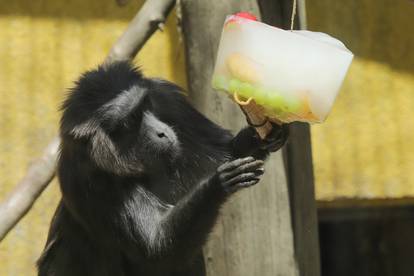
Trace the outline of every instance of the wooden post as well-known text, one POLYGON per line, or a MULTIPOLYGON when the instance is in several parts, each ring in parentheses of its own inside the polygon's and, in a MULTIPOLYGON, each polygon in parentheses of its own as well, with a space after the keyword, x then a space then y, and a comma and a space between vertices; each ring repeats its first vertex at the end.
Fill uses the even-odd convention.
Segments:
POLYGON ((318 224, 314 189, 312 160, 310 130, 309 125, 302 123, 294 123, 289 127, 290 131, 290 135, 288 143, 284 150, 289 186, 289 189, 294 236, 295 256, 299 269, 299 275, 304 276, 320 276, 320 270, 319 240, 318 235, 318 224))
MULTIPOLYGON (((310 128, 308 124, 300 123, 294 123, 289 126, 290 132, 290 136, 287 145, 284 149, 284 156, 289 185, 291 208, 294 236, 295 252, 295 256, 298 266, 300 275, 312 276, 316 276, 320 275, 320 260, 318 230, 318 225, 314 187, 314 182, 312 158, 310 128)), ((286 29, 290 29, 290 22, 292 11, 292 0, 284 0, 274 1, 258 0, 260 8, 263 22, 275 26, 286 29)), ((298 2, 294 29, 306 29, 306 13, 305 0, 297 0, 298 2)))
MULTIPOLYGON (((238 276, 251 275, 273 276, 278 275, 288 276, 299 275, 320 276, 316 210, 313 186, 313 177, 309 127, 304 124, 293 124, 290 128, 291 136, 284 150, 284 163, 280 152, 273 154, 267 163, 265 176, 259 185, 237 194, 223 209, 221 217, 204 251, 208 275, 238 276)), ((183 20, 183 31, 186 49, 188 79, 190 97, 197 108, 215 122, 236 132, 245 125, 245 118, 236 105, 225 96, 213 91, 210 83, 223 22, 226 15, 241 11, 247 11, 259 16, 259 4, 262 11, 264 21, 282 27, 290 26, 291 1, 285 0, 273 1, 233 0, 221 1, 181 0, 183 20)), ((299 15, 304 15, 304 0, 299 0, 299 15)))
MULTIPOLYGON (((266 166, 266 172, 261 182, 256 186, 245 190, 239 193, 223 208, 221 217, 204 251, 208 275, 233 276, 250 276, 254 275, 269 276, 281 275, 286 276, 293 276, 298 274, 298 267, 295 259, 294 244, 289 193, 285 170, 282 156, 279 152, 272 155, 266 166)), ((202 0, 181 0, 184 39, 186 48, 187 67, 190 97, 196 107, 213 121, 236 132, 246 125, 245 117, 237 105, 224 95, 218 93, 211 88, 211 79, 223 23, 226 15, 241 11, 247 11, 259 16, 259 9, 256 1, 250 0, 207 1, 202 0)))

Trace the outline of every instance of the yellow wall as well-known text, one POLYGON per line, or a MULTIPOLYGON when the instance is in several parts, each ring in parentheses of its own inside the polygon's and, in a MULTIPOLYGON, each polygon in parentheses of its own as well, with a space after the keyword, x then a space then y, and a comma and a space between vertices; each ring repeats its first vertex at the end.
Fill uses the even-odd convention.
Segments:
MULTIPOLYGON (((57 132, 59 114, 57 110, 63 98, 65 91, 82 71, 95 66, 103 61, 112 44, 123 31, 142 1, 131 1, 131 5, 121 8, 117 7, 114 0, 77 0, 67 1, 45 0, 41 1, 21 0, 0 2, 0 192, 0 201, 14 186, 24 173, 29 161, 38 155, 48 142, 57 132)), ((50 220, 55 207, 60 196, 56 181, 47 189, 29 213, 16 227, 0 245, 0 275, 35 275, 34 263, 43 248, 50 220)), ((178 40, 175 17, 172 13, 163 33, 158 32, 146 45, 136 59, 147 75, 162 77, 184 85, 186 81, 184 73, 183 50, 178 40)))
POLYGON ((355 54, 355 59, 331 114, 326 123, 312 126, 313 153, 316 183, 316 194, 319 201, 327 201, 343 199, 400 199, 406 197, 414 197, 414 45, 414 2, 406 0, 307 0, 308 29, 328 33, 342 40, 355 54))

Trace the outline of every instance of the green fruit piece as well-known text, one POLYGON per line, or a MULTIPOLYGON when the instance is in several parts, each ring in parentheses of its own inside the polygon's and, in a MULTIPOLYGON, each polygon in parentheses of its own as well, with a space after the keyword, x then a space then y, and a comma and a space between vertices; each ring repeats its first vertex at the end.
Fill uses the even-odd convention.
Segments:
POLYGON ((284 105, 284 100, 282 96, 274 92, 269 92, 267 98, 267 104, 273 108, 276 109, 281 110, 284 105))
POLYGON ((286 114, 286 112, 279 108, 275 109, 277 108, 273 109, 273 112, 279 117, 280 116, 284 116, 282 115, 286 114))
POLYGON ((229 92, 233 93, 235 92, 240 93, 241 83, 239 80, 235 79, 231 79, 229 83, 228 90, 229 92))
POLYGON ((260 105, 264 105, 266 108, 267 96, 267 92, 265 89, 261 88, 258 88, 254 90, 254 92, 253 97, 256 103, 260 105))
POLYGON ((281 110, 273 109, 266 109, 266 115, 271 118, 278 118, 283 114, 279 111, 281 110))
POLYGON ((298 113, 301 109, 301 103, 300 101, 296 99, 291 98, 286 100, 286 106, 287 112, 294 113, 298 113))
POLYGON ((253 97, 255 93, 255 88, 249 83, 245 82, 241 82, 238 93, 239 94, 244 97, 247 98, 253 97))
POLYGON ((227 91, 228 89, 228 83, 225 77, 223 76, 217 75, 219 76, 214 76, 212 81, 212 85, 214 89, 227 91))

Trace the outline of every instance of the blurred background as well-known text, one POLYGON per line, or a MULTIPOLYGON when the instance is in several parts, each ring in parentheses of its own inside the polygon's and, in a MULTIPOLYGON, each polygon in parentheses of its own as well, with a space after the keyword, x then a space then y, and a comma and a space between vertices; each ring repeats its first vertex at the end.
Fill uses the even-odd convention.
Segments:
MULTIPOLYGON (((414 249, 414 17, 414 2, 409 0, 306 0, 308 29, 325 32, 342 40, 356 56, 331 114, 325 123, 312 126, 312 147, 319 220, 322 272, 323 276, 362 275, 387 275, 398 276, 413 275, 414 264, 411 260, 414 249)), ((143 1, 132 1, 127 7, 121 8, 112 0, 33 1, 27 0, 0 2, 0 201, 7 195, 24 174, 30 161, 37 156, 57 132, 59 116, 58 108, 68 88, 81 72, 94 67, 104 60, 112 44, 120 35, 143 1)), ((45 242, 50 220, 60 197, 58 186, 55 180, 45 191, 25 218, 20 222, 0 245, 0 275, 35 275, 34 263, 40 254, 45 242)), ((146 44, 135 59, 147 75, 165 78, 186 87, 184 52, 174 12, 169 16, 164 32, 157 32, 146 44)))

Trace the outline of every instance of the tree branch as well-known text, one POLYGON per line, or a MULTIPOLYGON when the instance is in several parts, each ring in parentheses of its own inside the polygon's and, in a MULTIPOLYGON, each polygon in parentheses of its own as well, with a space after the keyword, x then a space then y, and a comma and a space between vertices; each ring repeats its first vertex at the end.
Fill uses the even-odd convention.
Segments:
POLYGON ((163 23, 165 21, 168 14, 174 6, 175 0, 147 0, 131 22, 122 36, 118 40, 112 48, 108 56, 105 61, 106 64, 116 61, 133 59, 137 53, 148 39, 158 28, 162 29, 163 23))
POLYGON ((0 206, 0 242, 5 236, 29 210, 35 201, 53 178, 55 174, 55 170, 60 140, 57 136, 45 149, 41 157, 36 160, 30 165, 26 174, 0 206))
MULTIPOLYGON (((4 239, 7 234, 20 220, 28 212, 42 192, 54 177, 60 141, 59 137, 55 137, 51 143, 45 149, 41 157, 33 161, 26 174, 13 190, 0 205, 0 242, 4 239)), ((159 27, 165 20, 168 14, 173 8, 175 0, 147 0, 137 14, 133 19, 123 34, 113 46, 109 54, 105 60, 105 64, 109 64, 116 61, 133 59, 137 53, 149 38, 159 27)))

